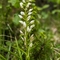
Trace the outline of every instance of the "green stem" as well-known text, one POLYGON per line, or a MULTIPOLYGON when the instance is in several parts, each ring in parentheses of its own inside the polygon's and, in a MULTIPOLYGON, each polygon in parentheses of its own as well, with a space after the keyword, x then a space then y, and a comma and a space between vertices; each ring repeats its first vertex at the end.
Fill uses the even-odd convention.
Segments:
POLYGON ((10 53, 11 47, 11 43, 9 46, 8 57, 7 55, 7 60, 9 60, 10 53))
POLYGON ((22 60, 22 55, 18 45, 17 39, 15 38, 18 51, 20 58, 19 60, 22 60))

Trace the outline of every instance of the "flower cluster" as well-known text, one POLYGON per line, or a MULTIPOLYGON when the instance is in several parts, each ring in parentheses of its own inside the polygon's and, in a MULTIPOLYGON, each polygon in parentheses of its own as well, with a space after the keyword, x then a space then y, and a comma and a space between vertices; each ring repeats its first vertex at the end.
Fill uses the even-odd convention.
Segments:
MULTIPOLYGON (((32 15, 33 15, 33 8, 31 8, 32 4, 31 2, 32 0, 29 0, 27 1, 27 0, 22 0, 22 2, 20 2, 20 7, 23 10, 21 11, 19 16, 21 20, 19 21, 23 28, 23 30, 22 29, 20 31, 21 34, 26 35, 27 33, 30 33, 35 26, 35 24, 34 24, 35 20, 32 18, 32 15), (24 32, 26 32, 25 34, 23 33, 23 30, 24 30, 24 32)), ((31 42, 30 47, 32 45, 32 42, 31 42)), ((24 39, 23 37, 20 38, 24 39)), ((26 38, 25 38, 26 39, 26 38)), ((25 43, 26 44, 26 43, 25 43)))
POLYGON ((23 11, 21 11, 19 16, 21 19, 24 19, 24 21, 22 20, 19 21, 23 25, 23 27, 26 27, 27 28, 27 32, 30 32, 35 25, 34 25, 34 20, 33 19, 31 19, 31 16, 33 12, 32 11, 33 11, 33 8, 29 8, 32 4, 31 4, 31 0, 30 0, 27 2, 26 0, 22 0, 22 2, 20 2, 20 6, 23 9, 23 11), (32 24, 30 26, 27 26, 27 22, 29 22, 29 24, 32 24), (26 16, 25 18, 24 16, 26 16), (28 13, 27 12, 28 12, 28 13), (27 14, 26 14, 27 13, 27 14))

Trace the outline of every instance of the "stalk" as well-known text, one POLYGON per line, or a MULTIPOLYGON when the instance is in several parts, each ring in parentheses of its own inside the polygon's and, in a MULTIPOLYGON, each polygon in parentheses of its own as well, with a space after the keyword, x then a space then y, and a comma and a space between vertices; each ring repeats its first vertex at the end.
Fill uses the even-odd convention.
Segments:
MULTIPOLYGON (((30 36, 30 34, 35 26, 35 22, 34 24, 35 20, 36 19, 31 17, 35 17, 33 15, 34 6, 32 2, 32 0, 27 0, 29 1, 25 0, 22 0, 22 2, 20 2, 20 7, 22 10, 19 15, 19 16, 21 20, 19 21, 21 25, 22 26, 20 30, 21 36, 20 36, 22 41, 24 42, 24 46, 26 54, 25 57, 26 55, 25 60, 30 60, 30 52, 32 45, 33 41, 32 43, 32 39, 30 39, 31 37, 34 33, 33 32, 30 36), (28 36, 29 36, 29 37, 28 38, 28 36)), ((34 12, 35 12, 35 11, 34 10, 34 12)), ((35 14, 34 13, 34 15, 35 15, 35 14)))

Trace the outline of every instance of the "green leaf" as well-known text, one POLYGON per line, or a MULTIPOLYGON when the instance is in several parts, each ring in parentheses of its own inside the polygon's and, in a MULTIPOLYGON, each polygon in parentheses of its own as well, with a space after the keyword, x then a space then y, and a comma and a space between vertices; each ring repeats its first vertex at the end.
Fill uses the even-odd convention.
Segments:
POLYGON ((58 4, 60 4, 60 0, 56 0, 58 4))
POLYGON ((52 2, 55 3, 60 4, 60 0, 48 0, 48 2, 52 2))
POLYGON ((45 9, 49 7, 49 5, 45 5, 41 8, 44 9, 45 9))
POLYGON ((12 19, 14 20, 12 20, 15 25, 18 25, 19 23, 20 18, 19 18, 18 14, 15 14, 14 18, 12 19))
POLYGON ((60 13, 60 10, 58 8, 57 10, 53 10, 52 13, 53 14, 57 13, 55 12, 60 13))
POLYGON ((9 41, 6 42, 7 46, 8 46, 12 43, 9 41))
POLYGON ((49 18, 48 17, 49 15, 47 13, 43 12, 41 14, 43 19, 49 18))
POLYGON ((12 6, 17 7, 19 6, 19 0, 9 0, 8 2, 12 4, 12 6))
POLYGON ((6 58, 0 54, 0 59, 5 60, 6 60, 6 58))
POLYGON ((2 6, 0 3, 0 8, 1 10, 2 6))

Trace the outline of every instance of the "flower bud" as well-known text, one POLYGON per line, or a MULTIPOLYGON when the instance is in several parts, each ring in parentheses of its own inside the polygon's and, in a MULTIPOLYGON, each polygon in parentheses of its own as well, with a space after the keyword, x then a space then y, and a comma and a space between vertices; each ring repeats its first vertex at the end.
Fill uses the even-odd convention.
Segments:
POLYGON ((19 15, 20 18, 23 18, 23 16, 19 15))
POLYGON ((24 26, 22 27, 26 27, 26 23, 22 21, 18 21, 24 26))
POLYGON ((33 24, 34 22, 34 20, 30 21, 30 24, 33 24))
POLYGON ((28 3, 26 7, 27 8, 32 4, 30 3, 28 3))
POLYGON ((32 45, 32 41, 29 46, 32 47, 33 43, 32 45))
POLYGON ((30 12, 34 9, 29 9, 29 13, 30 12))
POLYGON ((30 26, 30 29, 32 29, 35 25, 34 24, 30 26))
POLYGON ((25 2, 25 0, 21 0, 23 1, 24 4, 25 2))
POLYGON ((22 10, 21 13, 20 11, 21 15, 25 15, 25 14, 22 10))
POLYGON ((27 30, 29 33, 31 30, 28 25, 27 30))
POLYGON ((20 2, 20 7, 23 8, 23 4, 24 3, 20 2))
POLYGON ((20 33, 23 34, 23 33, 20 29, 20 33))
POLYGON ((31 15, 32 13, 33 12, 29 12, 28 15, 31 15))
POLYGON ((27 18, 27 20, 30 20, 31 16, 29 15, 27 18))

